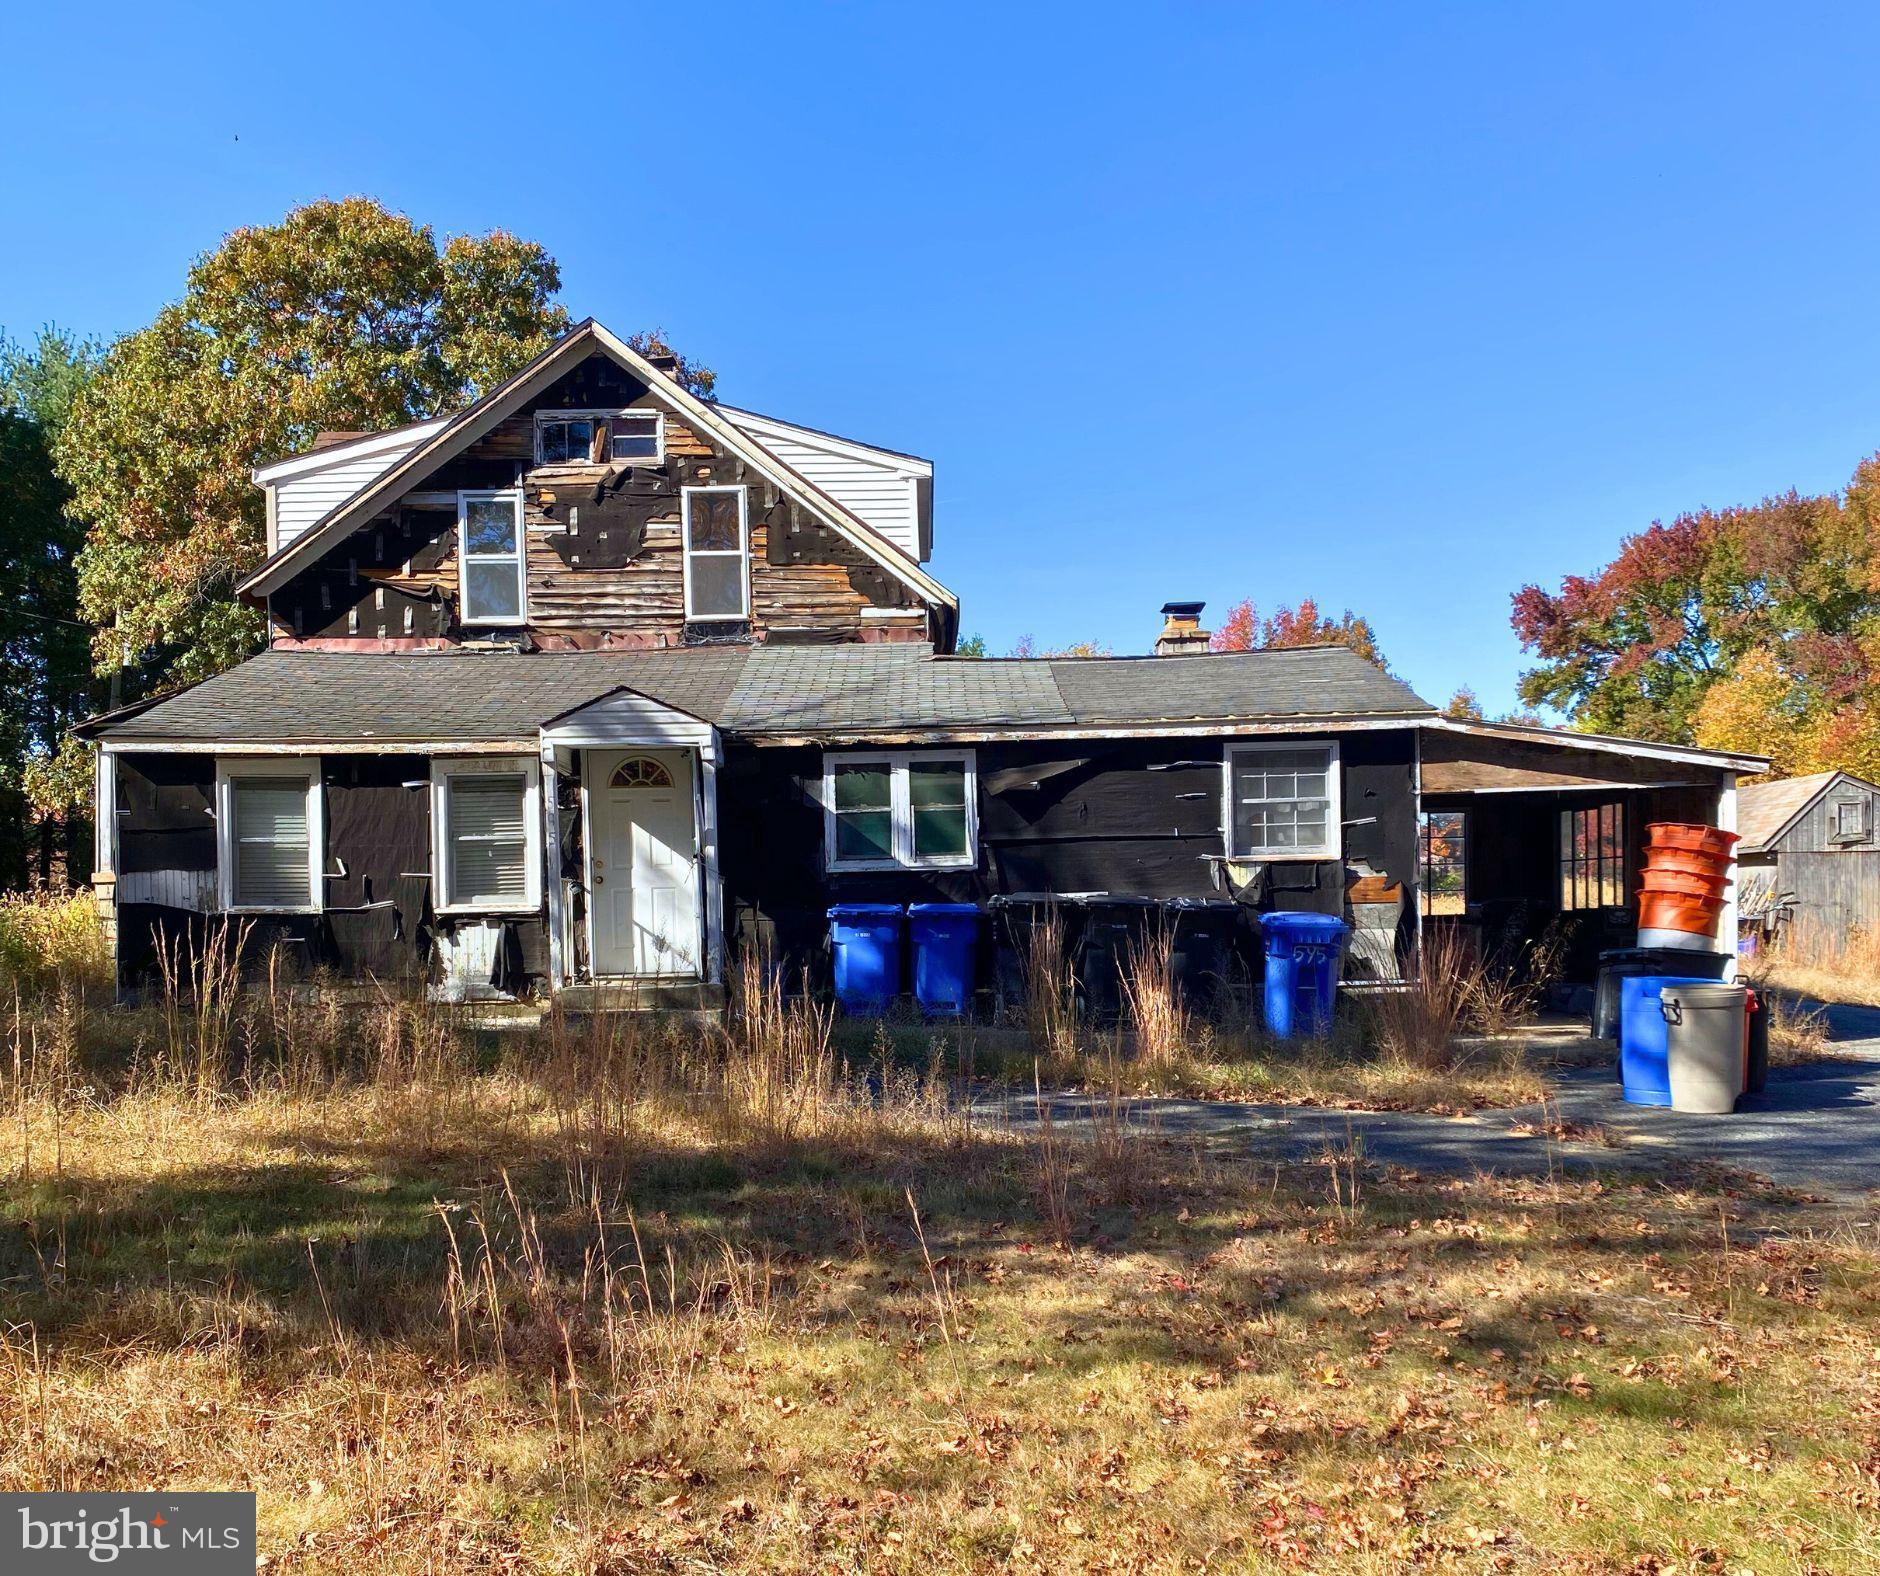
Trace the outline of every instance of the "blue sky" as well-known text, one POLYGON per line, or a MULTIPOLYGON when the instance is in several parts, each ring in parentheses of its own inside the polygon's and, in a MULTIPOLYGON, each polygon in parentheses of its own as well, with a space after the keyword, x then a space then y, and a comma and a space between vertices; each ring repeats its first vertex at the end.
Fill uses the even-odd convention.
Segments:
POLYGON ((187 262, 229 230, 322 195, 367 193, 447 232, 503 227, 543 242, 563 265, 565 303, 624 332, 655 324, 718 371, 728 400, 936 460, 936 569, 997 652, 1023 635, 1145 650, 1165 598, 1349 605, 1373 618, 1395 668, 1435 700, 1468 681, 1492 708, 1509 705, 1522 659, 1506 622, 1510 591, 1605 563, 1623 534, 1687 508, 1839 486, 1880 440, 1878 119, 1869 105, 1880 18, 1871 8, 1725 6, 613 6, 566 9, 469 4, 306 8, 273 25, 253 6, 10 8, 0 24, 11 102, 0 144, 0 326, 19 336, 47 320, 103 336, 133 329, 180 292, 187 262))

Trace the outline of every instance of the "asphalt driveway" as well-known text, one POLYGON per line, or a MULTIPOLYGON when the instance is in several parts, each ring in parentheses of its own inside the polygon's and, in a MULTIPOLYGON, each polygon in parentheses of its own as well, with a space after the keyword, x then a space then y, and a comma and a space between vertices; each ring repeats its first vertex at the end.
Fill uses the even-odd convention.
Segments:
MULTIPOLYGON (((1832 1007, 1827 1010, 1834 1054, 1805 1066, 1772 1069, 1766 1092, 1731 1117, 1697 1116, 1626 1103, 1610 1067, 1571 1068, 1556 1073, 1557 1095, 1545 1105, 1486 1111, 1463 1117, 1178 1099, 1139 1099, 1127 1103, 1125 1119, 1144 1130, 1259 1155, 1306 1158, 1357 1140, 1367 1157, 1425 1173, 1544 1175, 1571 1168, 1642 1170, 1701 1162, 1761 1176, 1777 1184, 1848 1205, 1880 1204, 1880 1008, 1832 1007)), ((976 1096, 974 1109, 995 1120, 1029 1125, 1038 1119, 1037 1097, 1030 1092, 995 1091, 976 1096)), ((1054 1122, 1071 1131, 1097 1120, 1108 1104, 1093 1096, 1046 1093, 1054 1122)))

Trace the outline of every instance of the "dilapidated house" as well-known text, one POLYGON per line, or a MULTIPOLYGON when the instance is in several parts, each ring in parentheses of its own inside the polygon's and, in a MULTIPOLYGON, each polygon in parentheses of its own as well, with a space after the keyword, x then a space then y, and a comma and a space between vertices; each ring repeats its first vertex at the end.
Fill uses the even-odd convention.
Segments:
POLYGON ((165 946, 222 916, 239 916, 249 947, 348 974, 416 977, 445 992, 559 995, 572 1002, 716 1001, 736 947, 762 944, 793 965, 815 966, 832 900, 1110 893, 1157 898, 1234 894, 1248 909, 1350 910, 1360 921, 1353 973, 1393 978, 1427 922, 1468 926, 1497 947, 1576 915, 1585 954, 1624 930, 1646 821, 1663 817, 1731 821, 1737 774, 1764 766, 1751 758, 1448 720, 1399 681, 1342 647, 1210 654, 1198 604, 1167 603, 1154 657, 986 660, 957 657, 958 602, 930 573, 934 467, 921 458, 701 400, 598 324, 586 322, 469 409, 390 433, 346 436, 256 472, 268 498, 269 556, 239 591, 269 614, 269 650, 189 690, 96 719, 99 894, 114 919, 121 980, 136 987, 165 946))

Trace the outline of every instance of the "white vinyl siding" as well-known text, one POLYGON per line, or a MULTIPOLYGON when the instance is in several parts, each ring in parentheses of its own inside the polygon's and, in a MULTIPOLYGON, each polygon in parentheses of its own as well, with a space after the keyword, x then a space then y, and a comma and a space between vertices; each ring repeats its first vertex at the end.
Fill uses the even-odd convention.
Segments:
POLYGON ((275 760, 233 760, 218 762, 217 806, 218 884, 223 908, 238 912, 293 913, 317 912, 320 906, 321 834, 321 794, 317 762, 298 757, 275 760))
POLYGON ((434 875, 437 884, 436 903, 440 912, 521 912, 539 907, 541 850, 537 765, 528 759, 492 757, 435 762, 433 775, 434 875))
MULTIPOLYGON (((313 466, 269 483, 275 498, 275 528, 269 551, 278 551, 390 470, 437 430, 439 424, 429 423, 400 435, 397 443, 385 446, 370 442, 337 446, 329 464, 313 466)), ((317 458, 317 453, 300 458, 311 461, 317 458)))
POLYGON ((932 467, 925 462, 810 432, 772 419, 721 406, 721 414, 915 560, 925 559, 919 512, 920 480, 931 477, 932 467))

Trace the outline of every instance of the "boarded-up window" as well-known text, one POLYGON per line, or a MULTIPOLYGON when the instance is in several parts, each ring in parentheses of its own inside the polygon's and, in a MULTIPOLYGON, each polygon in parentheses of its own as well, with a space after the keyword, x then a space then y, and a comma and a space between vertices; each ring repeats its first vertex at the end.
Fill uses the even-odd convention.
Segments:
POLYGON ((529 893, 528 778, 521 772, 516 774, 457 775, 450 778, 447 796, 448 897, 452 905, 526 907, 529 893))
POLYGON ((304 777, 239 777, 231 783, 234 864, 233 897, 237 907, 261 909, 301 909, 314 904, 310 858, 309 782, 304 777))

